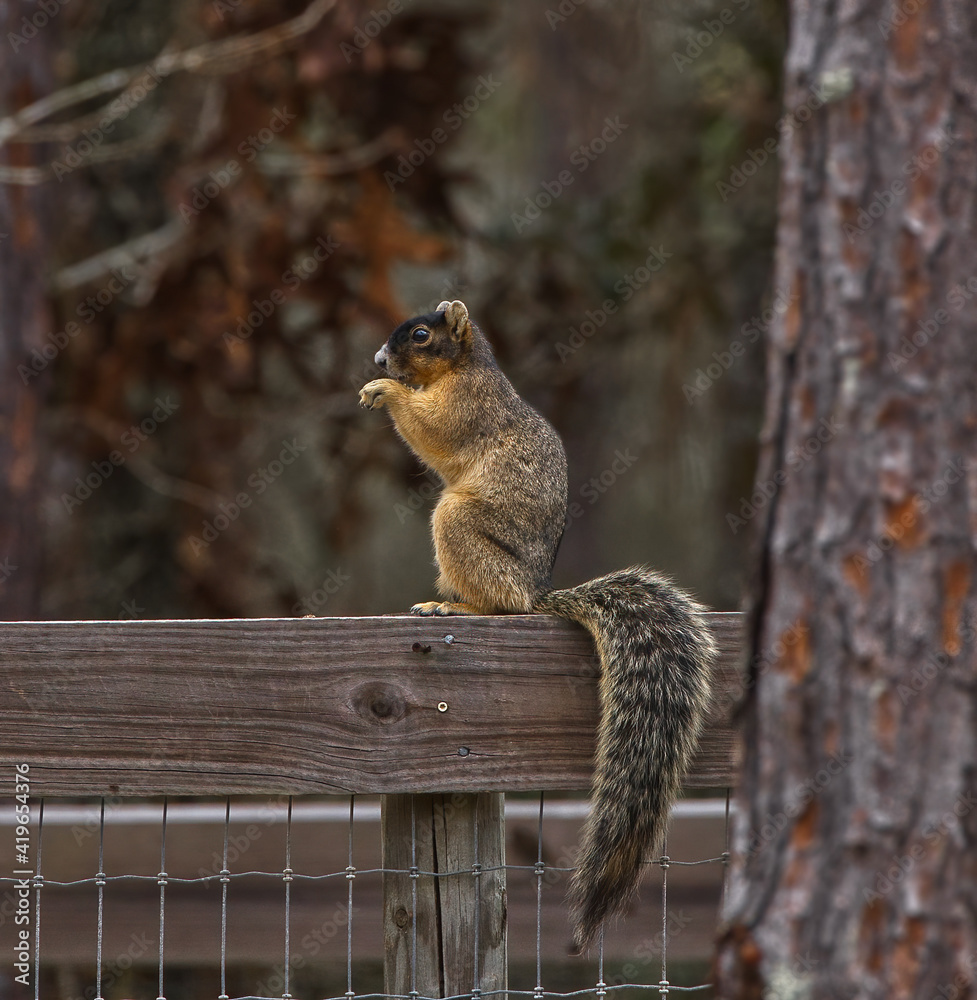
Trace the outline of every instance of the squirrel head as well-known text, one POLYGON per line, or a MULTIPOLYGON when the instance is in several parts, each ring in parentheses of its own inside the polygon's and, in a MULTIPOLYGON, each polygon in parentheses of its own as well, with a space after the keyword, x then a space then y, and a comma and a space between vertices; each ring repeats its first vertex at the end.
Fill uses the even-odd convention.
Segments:
POLYGON ((462 360, 471 354, 476 331, 471 322, 467 308, 462 301, 443 301, 434 312, 418 316, 404 322, 395 329, 384 346, 377 353, 374 360, 390 377, 408 385, 425 386, 432 384, 459 366, 462 360))

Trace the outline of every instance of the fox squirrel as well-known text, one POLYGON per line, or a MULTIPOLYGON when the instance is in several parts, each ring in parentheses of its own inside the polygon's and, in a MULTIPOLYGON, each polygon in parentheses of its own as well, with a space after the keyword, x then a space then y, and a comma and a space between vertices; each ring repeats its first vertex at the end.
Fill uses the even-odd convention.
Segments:
POLYGON ((551 589, 551 574, 567 515, 567 464, 563 445, 555 429, 520 397, 498 366, 486 337, 471 321, 466 305, 457 299, 399 325, 374 358, 387 375, 367 383, 360 392, 360 404, 372 410, 387 406, 399 434, 419 459, 436 472, 445 484, 431 520, 439 576, 436 587, 446 601, 415 604, 410 611, 419 615, 549 613, 581 623, 593 636, 601 663, 601 708, 591 812, 583 833, 578 865, 569 893, 576 952, 591 946, 606 918, 621 910, 638 885, 644 854, 661 850, 669 811, 697 740, 709 694, 709 675, 715 647, 700 606, 661 575, 641 567, 616 572, 566 590, 551 589))

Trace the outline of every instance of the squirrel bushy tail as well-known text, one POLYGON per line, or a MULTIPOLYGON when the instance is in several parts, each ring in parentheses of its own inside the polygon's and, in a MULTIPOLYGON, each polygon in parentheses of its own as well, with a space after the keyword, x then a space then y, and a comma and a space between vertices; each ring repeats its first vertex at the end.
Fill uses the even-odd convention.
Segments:
POLYGON ((600 691, 601 706, 591 810, 583 832, 577 867, 569 892, 576 952, 592 945, 605 919, 622 909, 638 886, 644 856, 661 851, 670 808, 693 753, 708 699, 710 668, 716 651, 701 607, 663 576, 639 566, 604 576, 573 588, 547 592, 538 599, 533 610, 577 621, 593 635, 601 666, 600 691))

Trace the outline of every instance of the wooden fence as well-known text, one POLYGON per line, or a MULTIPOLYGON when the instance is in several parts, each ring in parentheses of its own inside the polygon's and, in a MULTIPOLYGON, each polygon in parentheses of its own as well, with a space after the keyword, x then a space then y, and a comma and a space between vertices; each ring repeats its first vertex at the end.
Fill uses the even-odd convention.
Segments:
MULTIPOLYGON (((71 796, 382 794, 385 991, 391 995, 457 996, 506 990, 505 866, 502 792, 588 789, 597 713, 597 664, 591 641, 581 627, 545 616, 420 618, 407 617, 242 620, 0 623, 0 659, 3 689, 0 774, 28 764, 31 799, 71 796), (459 883, 417 875, 472 869, 478 877, 459 883)), ((739 614, 710 615, 721 649, 712 711, 687 786, 725 788, 733 783, 732 735, 727 710, 735 698, 741 623, 739 614)))

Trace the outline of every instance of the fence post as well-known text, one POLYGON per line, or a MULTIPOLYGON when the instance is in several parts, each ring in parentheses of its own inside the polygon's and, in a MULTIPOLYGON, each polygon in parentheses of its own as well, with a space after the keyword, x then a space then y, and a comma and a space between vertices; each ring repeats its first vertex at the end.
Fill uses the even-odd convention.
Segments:
POLYGON ((446 997, 503 990, 507 988, 504 799, 502 793, 387 795, 381 797, 385 993, 404 996, 414 991, 423 997, 446 997), (414 866, 421 873, 416 878, 389 869, 408 871, 414 866))

